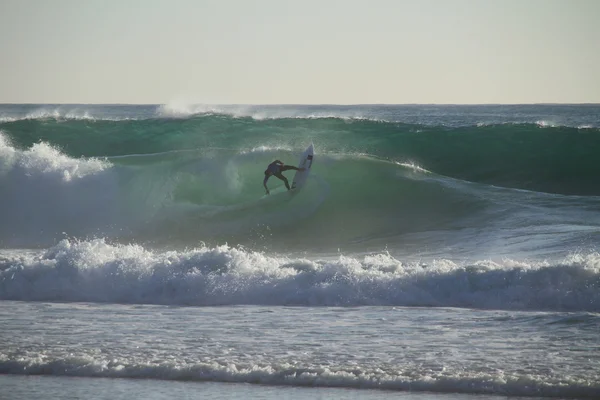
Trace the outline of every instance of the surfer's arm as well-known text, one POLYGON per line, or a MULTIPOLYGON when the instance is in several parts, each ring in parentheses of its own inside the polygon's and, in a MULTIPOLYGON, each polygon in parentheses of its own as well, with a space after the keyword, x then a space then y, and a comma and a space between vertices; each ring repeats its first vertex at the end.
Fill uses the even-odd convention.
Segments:
POLYGON ((284 163, 279 160, 275 160, 274 163, 282 165, 284 165, 284 163))
POLYGON ((266 184, 268 179, 269 179, 269 176, 266 176, 263 181, 263 185, 266 191, 266 194, 270 194, 269 190, 266 184))

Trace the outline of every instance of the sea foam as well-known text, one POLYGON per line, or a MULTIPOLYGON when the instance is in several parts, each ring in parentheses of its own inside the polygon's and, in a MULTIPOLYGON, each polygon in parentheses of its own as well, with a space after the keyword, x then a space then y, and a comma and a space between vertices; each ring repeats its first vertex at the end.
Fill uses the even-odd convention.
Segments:
POLYGON ((216 247, 205 246, 185 251, 152 251, 138 245, 112 245, 102 239, 75 241, 64 239, 55 246, 37 254, 5 255, 0 260, 0 298, 5 300, 171 304, 204 306, 248 304, 261 305, 350 306, 371 305, 463 307, 492 309, 600 311, 600 254, 573 255, 558 263, 506 260, 499 262, 485 260, 463 264, 444 259, 423 263, 401 261, 387 253, 374 254, 361 257, 341 255, 331 259, 309 259, 282 257, 225 245, 216 247))
POLYGON ((192 362, 181 360, 149 361, 124 357, 105 357, 99 354, 79 355, 55 359, 53 355, 24 356, 12 360, 0 353, 0 373, 5 374, 124 378, 249 383, 255 384, 390 390, 396 391, 487 394, 509 396, 530 396, 582 398, 597 398, 600 388, 597 382, 568 376, 562 377, 539 375, 520 376, 505 374, 501 371, 476 373, 450 369, 437 371, 426 368, 398 368, 319 366, 302 367, 294 363, 266 363, 202 361, 192 362))

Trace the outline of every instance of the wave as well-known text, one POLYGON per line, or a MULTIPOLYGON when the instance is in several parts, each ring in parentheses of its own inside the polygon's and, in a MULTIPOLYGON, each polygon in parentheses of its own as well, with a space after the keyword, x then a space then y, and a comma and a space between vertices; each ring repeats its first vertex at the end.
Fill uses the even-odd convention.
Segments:
POLYGON ((182 251, 150 251, 138 245, 112 245, 103 240, 75 241, 64 239, 57 245, 41 253, 29 252, 3 256, 0 262, 0 298, 4 300, 165 304, 204 306, 233 305, 359 306, 366 305, 448 307, 521 310, 600 311, 600 254, 570 255, 559 263, 514 261, 507 259, 501 262, 483 261, 460 264, 443 258, 429 262, 403 262, 386 253, 367 255, 360 258, 341 255, 334 259, 314 260, 274 255, 227 246, 205 247, 182 251))
POLYGON ((270 159, 273 149, 265 147, 239 153, 214 151, 221 155, 192 152, 176 152, 118 157, 110 159, 72 158, 45 142, 37 143, 25 151, 14 147, 6 137, 0 134, 0 218, 4 222, 0 226, 0 243, 5 247, 30 247, 47 246, 62 236, 84 237, 89 236, 156 239, 163 236, 173 244, 172 234, 194 244, 201 238, 210 239, 222 232, 236 233, 243 237, 258 225, 274 226, 300 218, 313 211, 323 199, 324 192, 306 193, 301 197, 306 203, 291 214, 288 207, 291 197, 278 195, 263 200, 262 178, 254 173, 270 159))
POLYGON ((218 115, 236 118, 250 118, 256 121, 286 119, 337 119, 349 121, 358 120, 377 122, 400 123, 417 125, 455 127, 484 126, 510 124, 528 124, 540 127, 561 127, 591 129, 600 128, 595 115, 596 105, 453 105, 328 105, 271 105, 231 104, 227 105, 211 104, 198 104, 176 101, 157 106, 155 115, 160 118, 188 118, 218 115), (587 122, 582 123, 579 117, 587 122))
POLYGON ((345 120, 359 120, 386 121, 358 110, 336 108, 324 111, 314 107, 302 107, 239 105, 227 105, 193 104, 172 102, 172 103, 154 106, 137 106, 137 112, 126 114, 118 111, 118 106, 78 105, 45 105, 25 107, 25 112, 21 107, 18 111, 0 113, 0 123, 8 123, 31 120, 64 122, 69 120, 76 121, 114 121, 176 119, 187 119, 197 117, 220 115, 235 118, 250 118, 258 121, 273 119, 322 119, 335 118, 345 120))
POLYGON ((0 241, 5 247, 14 244, 36 245, 39 241, 50 244, 62 232, 72 232, 76 234, 90 230, 95 230, 102 226, 107 228, 106 223, 111 215, 117 215, 118 190, 114 174, 110 163, 104 160, 92 158, 75 159, 66 155, 56 148, 44 142, 38 143, 25 150, 20 150, 12 146, 9 140, 0 133, 0 187, 2 191, 0 198, 0 241))
POLYGON ((505 124, 529 124, 541 127, 565 127, 585 129, 596 129, 600 128, 597 118, 597 105, 592 104, 568 105, 408 105, 302 105, 200 104, 178 101, 174 101, 164 104, 154 105, 42 104, 13 105, 7 104, 0 106, 0 123, 24 120, 92 120, 118 121, 127 120, 185 119, 217 115, 235 118, 248 118, 258 121, 284 119, 319 119, 362 120, 432 126, 459 127, 500 125, 505 124))
POLYGON ((159 153, 195 149, 227 149, 238 152, 263 147, 274 149, 289 149, 299 153, 311 142, 315 143, 320 154, 366 154, 400 163, 413 163, 437 174, 467 181, 535 191, 573 195, 600 195, 600 189, 596 182, 600 169, 594 157, 600 153, 600 130, 587 125, 575 124, 582 127, 570 127, 543 120, 536 120, 530 123, 476 123, 464 126, 450 126, 392 122, 369 117, 368 119, 342 119, 338 116, 331 118, 326 115, 313 120, 309 109, 303 116, 272 119, 255 119, 245 116, 248 112, 239 111, 240 116, 231 117, 238 111, 232 111, 228 114, 219 114, 220 109, 204 109, 200 110, 194 109, 191 116, 183 111, 169 112, 184 114, 184 118, 159 118, 143 119, 117 120, 70 120, 66 121, 22 120, 0 124, 4 132, 18 148, 27 148, 41 141, 50 143, 71 156, 104 157, 159 153))
POLYGON ((296 196, 288 196, 281 182, 274 178, 268 183, 275 194, 263 199, 262 172, 267 164, 275 158, 295 159, 297 153, 284 146, 259 146, 239 151, 213 147, 102 158, 70 157, 56 147, 43 141, 23 150, 13 145, 6 136, 0 135, 0 187, 4 188, 0 201, 0 243, 5 247, 48 247, 63 237, 101 237, 161 245, 194 246, 200 240, 213 244, 230 242, 280 251, 307 248, 324 252, 341 247, 351 247, 358 251, 399 243, 406 247, 407 234, 413 234, 411 242, 420 243, 414 236, 428 231, 430 244, 446 231, 454 231, 452 242, 457 246, 482 236, 482 230, 513 228, 515 235, 528 235, 532 244, 537 234, 554 235, 556 242, 579 240, 580 245, 586 242, 596 227, 593 222, 600 203, 597 197, 551 195, 484 185, 439 175, 412 162, 392 162, 371 155, 344 153, 317 154, 317 162, 305 188, 296 196), (576 228, 564 231, 566 225, 576 228))
POLYGON ((2 170, 18 170, 17 174, 25 175, 33 178, 40 174, 53 177, 50 179, 61 180, 67 182, 100 172, 107 168, 108 163, 98 159, 93 158, 76 160, 62 153, 56 148, 44 142, 33 144, 31 148, 24 151, 20 151, 12 146, 9 140, 0 132, 0 159, 2 162, 2 170))
POLYGON ((257 121, 266 120, 291 119, 329 119, 352 120, 368 120, 378 122, 386 122, 386 120, 372 115, 362 110, 349 107, 336 107, 327 109, 317 106, 312 107, 282 106, 231 105, 214 105, 178 103, 171 103, 158 106, 156 112, 157 117, 166 118, 185 118, 203 116, 218 115, 236 118, 250 118, 257 121))
POLYGON ((44 122, 53 121, 57 122, 74 121, 123 121, 140 118, 133 117, 112 113, 97 107, 81 105, 75 105, 71 106, 65 105, 45 105, 43 106, 36 106, 20 107, 18 111, 8 112, 0 112, 0 124, 14 123, 21 121, 37 121, 44 122))
POLYGON ((15 360, 0 354, 0 373, 4 374, 123 378, 156 379, 183 381, 236 382, 256 384, 389 390, 398 391, 501 395, 506 396, 533 396, 571 398, 597 398, 600 393, 598 382, 572 377, 543 374, 533 375, 510 375, 499 372, 460 372, 453 369, 433 372, 430 367, 416 366, 409 369, 371 368, 354 366, 315 366, 305 367, 283 361, 279 363, 255 362, 211 362, 167 361, 150 363, 121 356, 103 356, 97 353, 88 354, 75 352, 71 357, 62 358, 52 355, 42 357, 22 356, 15 360))

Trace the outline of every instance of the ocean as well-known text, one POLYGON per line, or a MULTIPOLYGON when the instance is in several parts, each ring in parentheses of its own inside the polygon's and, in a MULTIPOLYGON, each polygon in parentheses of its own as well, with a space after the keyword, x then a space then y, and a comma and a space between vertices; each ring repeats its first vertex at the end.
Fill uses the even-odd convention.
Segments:
POLYGON ((600 105, 254 105, 0 105, 0 399, 79 398, 96 399, 167 398, 399 398, 403 399, 600 398, 600 105), (293 196, 276 177, 268 180, 271 196, 262 187, 265 167, 275 159, 294 165, 311 142, 316 152, 307 184, 293 196))

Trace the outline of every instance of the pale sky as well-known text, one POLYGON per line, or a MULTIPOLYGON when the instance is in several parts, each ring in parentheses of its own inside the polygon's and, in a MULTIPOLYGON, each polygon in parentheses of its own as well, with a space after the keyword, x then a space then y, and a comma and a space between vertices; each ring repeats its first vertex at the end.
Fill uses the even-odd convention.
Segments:
POLYGON ((600 103, 600 0, 167 0, 0 0, 0 103, 167 103, 175 101, 217 104, 274 104, 459 103, 600 103))

